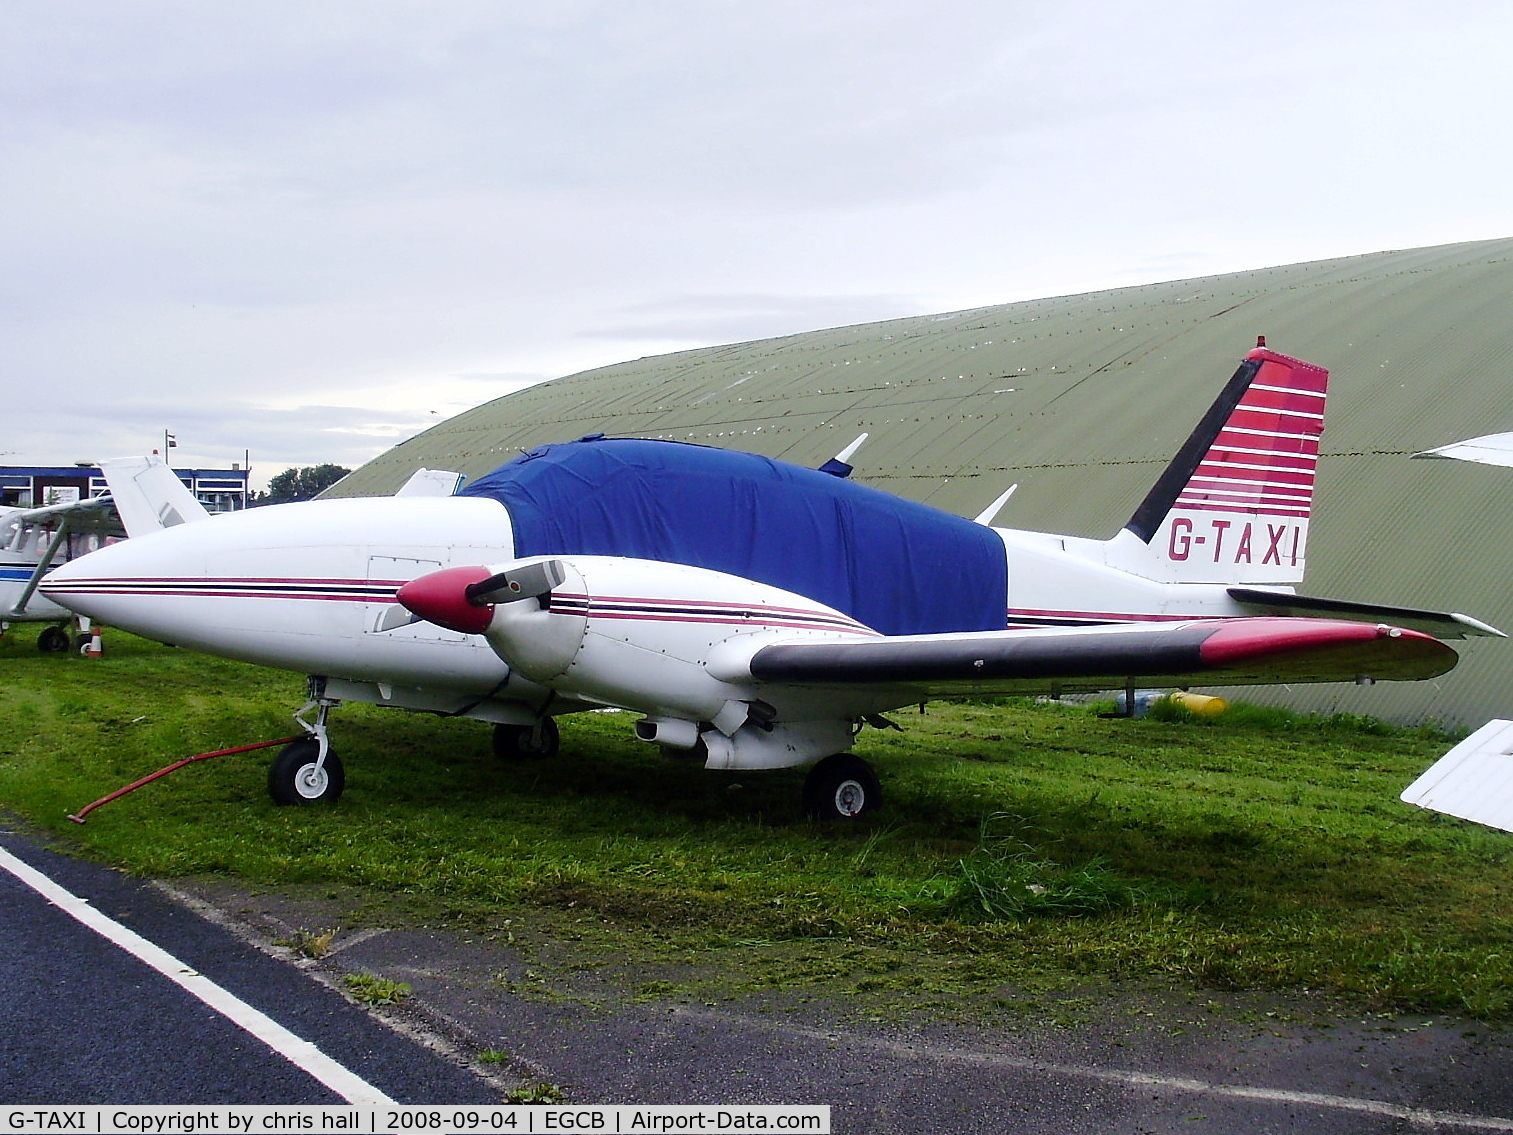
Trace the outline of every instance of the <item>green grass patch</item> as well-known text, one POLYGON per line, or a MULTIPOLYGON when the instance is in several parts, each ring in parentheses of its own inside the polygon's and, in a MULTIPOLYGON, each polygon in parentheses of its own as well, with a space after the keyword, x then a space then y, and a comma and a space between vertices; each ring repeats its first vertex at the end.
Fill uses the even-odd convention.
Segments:
POLYGON ((399 1004, 413 993, 412 987, 407 983, 370 974, 349 974, 344 976, 343 980, 352 996, 361 1003, 371 1006, 378 1006, 399 1004))
POLYGON ((265 751, 192 765, 71 825, 65 815, 125 783, 189 754, 287 735, 304 692, 302 678, 163 647, 111 631, 104 660, 37 653, 33 629, 0 638, 0 804, 91 856, 146 876, 224 875, 257 886, 341 884, 431 919, 519 941, 574 940, 578 967, 642 958, 648 966, 627 980, 627 995, 702 997, 722 979, 727 989, 890 991, 912 1005, 975 997, 1019 1004, 1021 992, 1116 978, 1227 988, 1311 987, 1365 998, 1380 1006, 1508 1016, 1513 982, 1512 837, 1405 806, 1396 795, 1450 744, 1437 730, 1403 730, 1357 716, 1311 718, 1250 706, 1210 720, 1169 713, 1106 721, 1089 709, 982 700, 898 715, 905 733, 866 731, 856 750, 876 766, 888 796, 882 813, 859 824, 814 825, 800 815, 801 771, 717 773, 666 758, 631 737, 632 714, 586 714, 564 720, 564 751, 556 761, 497 762, 483 724, 346 705, 333 716, 334 743, 347 765, 348 791, 336 808, 275 808, 264 792, 265 751))
POLYGON ((552 1105, 565 1102, 568 1097, 566 1090, 558 1085, 545 1082, 534 1082, 503 1094, 501 1103, 518 1105, 552 1105))

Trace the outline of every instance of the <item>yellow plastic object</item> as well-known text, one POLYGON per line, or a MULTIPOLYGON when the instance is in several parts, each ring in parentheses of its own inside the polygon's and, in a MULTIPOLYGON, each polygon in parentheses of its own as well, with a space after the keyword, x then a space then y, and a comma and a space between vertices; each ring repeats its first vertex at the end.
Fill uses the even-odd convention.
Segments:
POLYGON ((1205 717, 1216 716, 1223 713, 1229 708, 1226 700, 1218 697, 1179 691, 1168 694, 1169 701, 1186 709, 1196 716, 1205 717))

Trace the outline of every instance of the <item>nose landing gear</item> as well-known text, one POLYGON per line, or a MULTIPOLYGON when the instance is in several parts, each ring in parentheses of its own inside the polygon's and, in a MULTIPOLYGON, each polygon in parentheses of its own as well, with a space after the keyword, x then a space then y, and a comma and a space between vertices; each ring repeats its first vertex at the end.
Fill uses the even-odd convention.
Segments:
POLYGON ((62 626, 50 626, 43 629, 38 636, 37 645, 38 649, 44 653, 61 652, 68 650, 71 644, 71 639, 66 629, 62 626))
POLYGON ((319 803, 335 803, 343 792, 345 781, 343 764, 330 747, 327 729, 328 711, 340 704, 340 700, 324 697, 325 680, 314 676, 310 680, 310 699, 294 717, 308 735, 284 747, 269 767, 268 790, 274 803, 280 805, 305 805, 319 803), (312 724, 305 715, 316 709, 316 719, 312 724))

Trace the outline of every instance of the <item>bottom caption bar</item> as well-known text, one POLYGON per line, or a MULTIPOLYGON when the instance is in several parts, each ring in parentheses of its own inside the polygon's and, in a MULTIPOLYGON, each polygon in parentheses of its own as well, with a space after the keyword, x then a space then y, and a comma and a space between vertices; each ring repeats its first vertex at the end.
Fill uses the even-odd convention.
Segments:
POLYGON ((277 1135, 281 1133, 347 1132, 442 1135, 497 1132, 513 1135, 541 1132, 592 1133, 596 1135, 693 1132, 798 1132, 813 1135, 830 1135, 830 1105, 558 1105, 519 1106, 429 1105, 341 1106, 206 1106, 120 1105, 4 1107, 4 1132, 29 1133, 79 1132, 142 1135, 277 1135))

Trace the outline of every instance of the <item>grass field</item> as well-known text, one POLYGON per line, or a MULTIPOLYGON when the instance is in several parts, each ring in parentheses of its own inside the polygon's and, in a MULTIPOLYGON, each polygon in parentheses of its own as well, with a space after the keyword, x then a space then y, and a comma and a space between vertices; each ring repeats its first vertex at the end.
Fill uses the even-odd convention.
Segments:
MULTIPOLYGON (((932 703, 927 714, 899 714, 904 733, 866 731, 857 750, 877 767, 888 797, 881 813, 858 824, 815 825, 799 816, 800 772, 721 774, 665 759, 631 737, 631 714, 590 714, 564 719, 561 757, 507 765, 491 756, 487 726, 351 705, 333 715, 333 735, 347 767, 348 790, 337 808, 274 808, 264 790, 265 751, 193 765, 72 825, 67 812, 185 755, 290 734, 304 679, 168 648, 111 631, 104 660, 38 653, 34 629, 16 628, 0 641, 0 805, 87 855, 151 877, 221 874, 259 886, 334 884, 362 889, 420 916, 487 932, 532 925, 601 953, 675 958, 728 968, 743 987, 891 990, 924 1001, 1086 985, 1109 977, 1155 980, 1193 988, 1312 988, 1364 998, 1383 1008, 1452 1011, 1503 1019, 1513 1010, 1513 893, 1508 884, 1513 837, 1415 810, 1396 794, 1448 746, 1445 736, 1355 719, 1310 720, 1243 707, 1217 720, 1103 720, 1087 709, 1019 703, 932 703)), ((677 976, 649 992, 673 994, 688 977, 677 976)))

